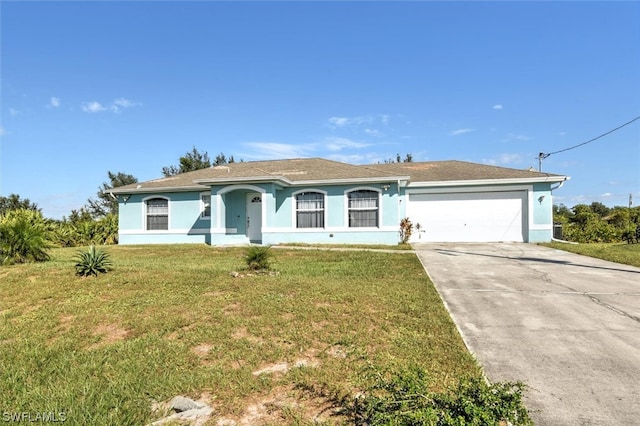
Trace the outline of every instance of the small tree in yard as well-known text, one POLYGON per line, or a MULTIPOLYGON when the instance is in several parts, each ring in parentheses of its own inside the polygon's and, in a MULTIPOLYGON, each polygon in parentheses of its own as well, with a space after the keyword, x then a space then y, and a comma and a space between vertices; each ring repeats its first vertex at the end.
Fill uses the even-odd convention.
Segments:
POLYGON ((269 246, 248 246, 245 251, 245 259, 248 269, 254 271, 259 271, 263 270, 265 271, 270 269, 270 262, 272 255, 272 253, 269 246))
POLYGON ((400 237, 402 244, 404 244, 408 243, 413 231, 413 225, 409 218, 408 217, 401 219, 400 226, 400 237))

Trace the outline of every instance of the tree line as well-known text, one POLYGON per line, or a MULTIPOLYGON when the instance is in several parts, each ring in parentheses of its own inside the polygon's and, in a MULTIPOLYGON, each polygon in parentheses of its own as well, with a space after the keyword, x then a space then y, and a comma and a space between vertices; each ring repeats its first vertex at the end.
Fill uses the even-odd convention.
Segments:
MULTIPOLYGON (((37 204, 26 198, 22 198, 17 194, 11 194, 6 197, 0 195, 0 265, 44 260, 48 259, 47 249, 54 247, 75 247, 79 246, 117 244, 118 240, 118 200, 110 195, 109 191, 115 188, 139 182, 136 177, 128 173, 107 171, 108 182, 103 182, 99 188, 95 197, 90 197, 81 209, 74 209, 60 220, 45 218, 37 204)), ((194 146, 192 150, 179 157, 177 165, 162 167, 162 174, 167 177, 182 173, 234 162, 234 157, 220 153, 212 161, 206 151, 201 152, 194 146)))

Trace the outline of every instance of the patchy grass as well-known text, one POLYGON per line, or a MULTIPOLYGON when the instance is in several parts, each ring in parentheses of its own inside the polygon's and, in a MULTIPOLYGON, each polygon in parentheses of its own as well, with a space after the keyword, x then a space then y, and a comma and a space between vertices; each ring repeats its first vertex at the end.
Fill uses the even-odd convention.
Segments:
POLYGON ((233 278, 229 272, 244 267, 243 248, 214 248, 202 245, 116 246, 107 249, 114 266, 111 273, 85 279, 74 276, 74 249, 52 249, 50 262, 0 268, 0 397, 2 412, 65 412, 67 424, 145 424, 161 417, 152 411, 152 403, 166 401, 179 394, 207 400, 216 411, 211 424, 222 418, 253 424, 338 424, 347 420, 332 416, 328 396, 352 395, 367 386, 361 372, 367 364, 386 369, 400 369, 416 365, 428 372, 434 392, 456 385, 462 376, 479 377, 480 370, 466 349, 438 295, 416 257, 390 253, 317 251, 279 249, 274 254, 273 268, 280 274, 233 278))
POLYGON ((640 267, 640 244, 612 243, 567 244, 565 243, 545 243, 544 246, 588 256, 602 259, 614 262, 640 267))

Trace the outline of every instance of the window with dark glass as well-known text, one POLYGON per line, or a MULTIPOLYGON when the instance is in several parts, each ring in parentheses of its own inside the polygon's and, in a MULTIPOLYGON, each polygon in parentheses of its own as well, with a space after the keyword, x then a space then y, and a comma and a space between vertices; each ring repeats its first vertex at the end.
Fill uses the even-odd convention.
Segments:
POLYGON ((349 227, 377 227, 378 225, 379 210, 378 206, 379 200, 379 196, 378 192, 370 190, 359 190, 348 193, 348 215, 349 227))
POLYGON ((322 193, 312 192, 304 192, 296 195, 296 228, 324 228, 324 196, 322 193))
POLYGON ((168 200, 163 198, 154 198, 146 201, 146 230, 168 230, 168 200))

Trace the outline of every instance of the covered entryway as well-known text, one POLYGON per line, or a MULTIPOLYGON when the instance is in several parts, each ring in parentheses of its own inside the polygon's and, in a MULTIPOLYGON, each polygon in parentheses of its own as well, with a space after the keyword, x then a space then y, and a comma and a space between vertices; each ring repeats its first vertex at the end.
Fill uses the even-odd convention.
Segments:
POLYGON ((420 226, 420 230, 414 230, 411 242, 527 242, 527 229, 526 225, 527 213, 527 191, 497 191, 493 192, 426 193, 409 193, 406 214, 415 226, 420 226))

